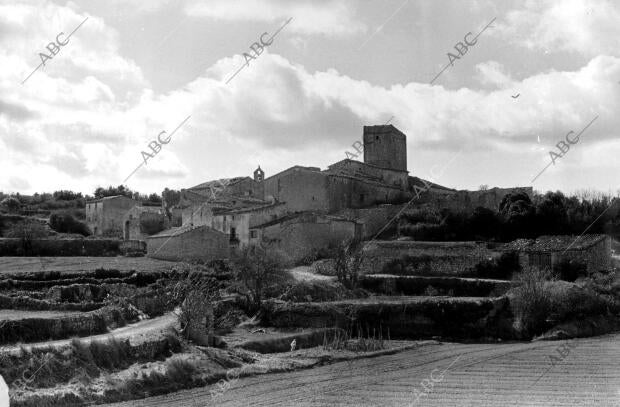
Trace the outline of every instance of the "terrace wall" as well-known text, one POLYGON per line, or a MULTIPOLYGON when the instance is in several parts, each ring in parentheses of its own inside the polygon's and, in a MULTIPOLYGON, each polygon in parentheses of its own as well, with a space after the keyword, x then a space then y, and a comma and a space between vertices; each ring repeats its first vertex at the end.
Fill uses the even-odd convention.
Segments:
POLYGON ((466 275, 474 269, 476 265, 485 260, 491 260, 500 254, 490 250, 485 243, 471 242, 431 242, 409 241, 375 241, 366 245, 363 250, 364 255, 361 267, 361 274, 398 274, 421 275, 438 275, 453 276, 466 275))

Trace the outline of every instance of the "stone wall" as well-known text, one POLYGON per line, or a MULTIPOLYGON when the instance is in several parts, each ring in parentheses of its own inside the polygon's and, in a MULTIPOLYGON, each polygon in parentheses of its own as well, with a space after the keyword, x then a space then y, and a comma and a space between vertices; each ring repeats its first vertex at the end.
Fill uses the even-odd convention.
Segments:
POLYGON ((353 239, 359 231, 359 227, 355 222, 343 219, 336 219, 325 216, 313 214, 305 214, 298 217, 263 228, 260 237, 266 242, 274 245, 288 256, 292 261, 297 261, 311 254, 313 251, 335 245, 344 240, 353 239))
POLYGON ((373 237, 383 229, 390 229, 391 227, 396 225, 397 221, 394 219, 396 216, 406 204, 396 205, 389 205, 389 204, 370 208, 356 209, 347 208, 337 213, 337 215, 342 216, 348 219, 353 220, 361 224, 361 233, 362 239, 367 240, 373 237), (388 225, 389 221, 393 221, 392 224, 388 225))
POLYGON ((380 167, 406 171, 408 166, 407 159, 407 154, 406 135, 392 125, 377 125, 375 126, 364 126, 363 131, 364 157, 364 162, 373 165, 380 167))
POLYGON ((119 249, 123 254, 139 252, 146 253, 146 242, 143 240, 125 240, 119 243, 119 249))
POLYGON ((229 236, 223 233, 206 226, 197 226, 176 234, 173 228, 169 232, 156 235, 147 238, 147 255, 154 258, 173 261, 196 260, 208 261, 218 259, 224 259, 229 257, 229 236))
POLYGON ((375 205, 379 203, 385 203, 401 201, 409 197, 408 193, 400 187, 343 175, 338 175, 330 174, 328 185, 328 212, 333 213, 348 208, 363 208, 375 205))
POLYGON ((435 336, 453 340, 472 339, 488 337, 512 338, 514 334, 508 308, 508 299, 504 297, 483 299, 438 297, 430 299, 426 297, 392 297, 388 299, 384 297, 379 299, 351 300, 317 303, 267 302, 263 304, 263 323, 277 327, 335 327, 347 329, 359 326, 371 332, 374 328, 377 336, 380 330, 385 339, 389 334, 391 338, 404 338, 408 339, 429 338, 435 336))
POLYGON ((488 249, 485 243, 471 242, 431 242, 409 241, 374 241, 365 245, 363 251, 363 261, 361 267, 361 274, 386 274, 435 275, 455 276, 466 275, 472 271, 480 262, 498 257, 499 253, 488 249))
POLYGON ((293 167, 264 180, 265 199, 268 200, 272 197, 285 204, 288 210, 292 212, 310 210, 327 211, 329 207, 329 199, 327 187, 327 175, 318 169, 311 169, 303 167, 293 167))

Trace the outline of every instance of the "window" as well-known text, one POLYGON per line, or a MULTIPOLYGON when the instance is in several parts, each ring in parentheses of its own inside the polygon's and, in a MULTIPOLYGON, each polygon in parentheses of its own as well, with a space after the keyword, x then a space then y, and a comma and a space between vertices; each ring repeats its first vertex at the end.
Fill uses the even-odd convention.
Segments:
POLYGON ((360 194, 360 202, 364 202, 365 195, 364 194, 360 194))
POLYGON ((255 230, 251 230, 250 233, 250 237, 252 238, 256 238, 257 236, 257 232, 255 230))

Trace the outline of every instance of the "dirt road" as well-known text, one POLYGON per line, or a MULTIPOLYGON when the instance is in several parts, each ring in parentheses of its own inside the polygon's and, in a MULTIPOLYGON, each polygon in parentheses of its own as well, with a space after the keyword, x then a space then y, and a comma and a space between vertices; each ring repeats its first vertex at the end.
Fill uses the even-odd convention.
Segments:
POLYGON ((309 370, 258 376, 239 380, 221 397, 213 399, 208 391, 216 388, 211 386, 109 406, 247 406, 468 406, 620 406, 620 333, 601 337, 554 342, 498 344, 447 344, 431 345, 397 354, 334 364, 309 370), (426 391, 421 383, 426 380, 426 391))

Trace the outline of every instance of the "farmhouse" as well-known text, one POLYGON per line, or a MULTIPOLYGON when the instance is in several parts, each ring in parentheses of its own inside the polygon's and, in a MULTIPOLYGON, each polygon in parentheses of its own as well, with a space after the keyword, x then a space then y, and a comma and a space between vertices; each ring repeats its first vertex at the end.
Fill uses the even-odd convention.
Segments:
POLYGON ((120 195, 115 196, 111 196, 87 202, 85 206, 86 216, 86 221, 87 225, 92 232, 94 236, 102 236, 122 238, 124 226, 123 221, 125 215, 130 209, 139 204, 136 200, 120 195))
POLYGON ((506 251, 513 251, 518 252, 520 267, 534 267, 551 269, 563 261, 576 261, 585 264, 589 273, 609 269, 611 260, 611 241, 608 236, 601 234, 588 234, 577 237, 568 235, 542 236, 536 239, 518 239, 505 245, 501 250, 506 251))

